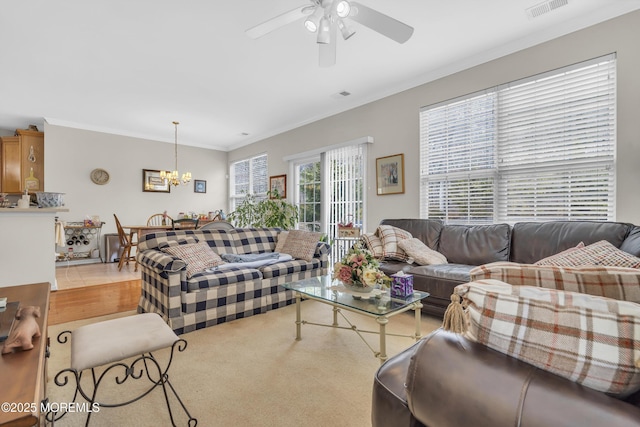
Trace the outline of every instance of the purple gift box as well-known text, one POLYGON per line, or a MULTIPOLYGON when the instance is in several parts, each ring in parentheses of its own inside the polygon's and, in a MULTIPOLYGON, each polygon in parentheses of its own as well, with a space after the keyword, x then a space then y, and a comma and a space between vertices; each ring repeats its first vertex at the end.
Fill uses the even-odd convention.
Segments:
POLYGON ((413 286, 413 275, 402 274, 394 274, 391 276, 392 280, 390 292, 391 297, 406 297, 414 293, 413 286))

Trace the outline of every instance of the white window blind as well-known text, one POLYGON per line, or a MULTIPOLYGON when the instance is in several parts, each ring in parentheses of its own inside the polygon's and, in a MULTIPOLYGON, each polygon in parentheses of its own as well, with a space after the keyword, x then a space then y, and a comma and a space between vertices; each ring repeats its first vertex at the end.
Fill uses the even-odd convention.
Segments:
POLYGON ((327 205, 329 211, 328 220, 328 235, 337 237, 337 223, 342 222, 352 222, 356 225, 361 227, 364 222, 364 187, 366 156, 366 144, 356 144, 327 151, 323 156, 324 160, 324 170, 327 177, 328 190, 327 205))
POLYGON ((265 198, 268 190, 267 167, 267 155, 263 154, 252 158, 239 161, 232 163, 230 169, 230 208, 232 212, 247 194, 253 194, 257 199, 261 199, 265 198))
POLYGON ((614 220, 615 157, 615 55, 610 55, 501 86, 484 92, 422 109, 420 115, 421 151, 421 217, 441 218, 450 223, 482 223, 561 219, 614 220))
POLYGON ((421 217, 425 217, 441 219, 449 223, 492 223, 494 206, 492 191, 495 175, 495 142, 496 136, 495 113, 496 93, 489 92, 435 107, 422 112, 420 117, 421 149, 421 199, 421 217))

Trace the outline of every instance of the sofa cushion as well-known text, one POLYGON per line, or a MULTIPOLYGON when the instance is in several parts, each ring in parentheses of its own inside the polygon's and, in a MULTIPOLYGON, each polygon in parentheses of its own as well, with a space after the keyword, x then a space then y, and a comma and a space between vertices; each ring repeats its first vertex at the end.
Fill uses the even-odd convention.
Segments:
POLYGON ((447 260, 445 256, 436 251, 431 249, 417 238, 413 238, 409 239, 403 239, 398 242, 398 247, 404 251, 416 264, 421 265, 442 264, 446 264, 447 260))
POLYGON ((556 254, 564 250, 575 246, 582 242, 587 245, 603 240, 607 240, 615 246, 619 248, 633 227, 631 224, 614 222, 578 221, 550 221, 548 222, 522 222, 514 224, 511 251, 510 261, 521 263, 531 264, 546 257, 556 254))
POLYGON ((162 249, 162 251, 182 260, 186 263, 186 273, 188 278, 199 272, 201 272, 208 268, 215 267, 223 262, 221 258, 211 249, 207 243, 203 242, 166 247, 162 249))
POLYGON ((361 240, 363 243, 365 248, 371 252, 375 258, 383 258, 384 254, 382 242, 380 238, 376 234, 372 233, 366 233, 361 236, 361 240))
POLYGON ((278 277, 287 275, 321 268, 321 262, 319 258, 314 258, 310 261, 299 259, 289 260, 291 261, 280 262, 262 267, 259 268, 262 274, 263 278, 267 279, 268 278, 278 277))
POLYGON ((295 258, 310 261, 313 259, 319 240, 322 236, 323 233, 299 230, 290 230, 283 246, 281 252, 289 254, 295 258))
POLYGON ((554 256, 546 258, 535 263, 537 265, 579 266, 586 265, 598 265, 636 268, 640 268, 640 258, 631 255, 617 248, 606 240, 602 240, 587 246, 574 248, 563 252, 554 256))
POLYGON ((382 243, 383 249, 383 257, 389 259, 403 261, 407 261, 409 257, 403 250, 398 247, 398 241, 405 239, 409 239, 413 237, 408 231, 389 225, 380 225, 377 229, 376 233, 379 237, 382 243))
POLYGON ((446 225, 442 231, 438 251, 445 256, 449 263, 479 265, 492 262, 509 260, 511 236, 511 227, 507 224, 496 224, 492 225, 446 225))
POLYGON ((496 280, 483 280, 460 285, 455 288, 455 292, 462 297, 467 307, 468 330, 466 336, 489 347, 585 386, 613 395, 623 397, 640 389, 640 304, 572 292, 526 286, 515 286, 496 280))
POLYGON ((543 266, 505 262, 498 262, 475 267, 470 272, 470 280, 495 279, 516 286, 535 286, 560 290, 584 293, 592 295, 640 303, 640 271, 631 268, 598 266, 563 267, 555 266, 543 266))
POLYGON ((230 267, 232 268, 221 270, 212 270, 200 271, 189 277, 186 283, 188 292, 194 292, 217 287, 249 281, 262 278, 260 271, 256 269, 239 267, 230 267))
POLYGON ((468 282, 470 278, 469 272, 474 268, 474 266, 462 264, 449 264, 439 264, 420 266, 415 266, 404 270, 406 274, 420 275, 423 276, 449 280, 461 283, 468 282))
POLYGON ((276 228, 245 228, 228 231, 234 236, 235 244, 235 251, 224 251, 228 253, 234 252, 238 254, 243 254, 269 252, 274 252, 278 234, 280 230, 276 228))

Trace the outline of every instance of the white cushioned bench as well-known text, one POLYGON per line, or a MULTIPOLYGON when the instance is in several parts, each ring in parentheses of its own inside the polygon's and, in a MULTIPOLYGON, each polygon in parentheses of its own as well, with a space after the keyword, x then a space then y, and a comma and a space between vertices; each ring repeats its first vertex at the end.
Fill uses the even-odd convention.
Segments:
MULTIPOLYGON (((152 313, 144 313, 95 323, 83 326, 73 331, 64 331, 57 337, 60 344, 67 341, 66 334, 71 334, 71 367, 60 371, 54 379, 58 386, 66 386, 69 373, 75 378, 76 384, 75 399, 80 395, 91 404, 97 403, 101 407, 120 407, 134 402, 145 396, 157 386, 162 386, 172 426, 176 426, 167 394, 170 389, 189 418, 188 425, 196 426, 197 420, 191 416, 169 380, 167 372, 172 362, 175 350, 184 351, 187 345, 186 341, 178 337, 159 315, 152 313), (136 397, 125 402, 113 403, 105 403, 97 400, 98 387, 110 370, 118 371, 114 374, 116 384, 123 385, 129 377, 135 380, 147 377, 151 383, 149 388, 136 397), (153 356, 152 351, 170 348, 170 355, 165 367, 161 367, 159 361, 153 356), (87 387, 87 381, 81 383, 82 372, 91 369, 92 387, 87 387), (101 373, 97 373, 96 368, 105 366, 101 373), (131 357, 137 357, 129 363, 124 362, 131 357)), ((65 413, 46 416, 49 421, 57 420, 63 417, 65 413)), ((88 412, 85 425, 89 424, 92 412, 88 412)))

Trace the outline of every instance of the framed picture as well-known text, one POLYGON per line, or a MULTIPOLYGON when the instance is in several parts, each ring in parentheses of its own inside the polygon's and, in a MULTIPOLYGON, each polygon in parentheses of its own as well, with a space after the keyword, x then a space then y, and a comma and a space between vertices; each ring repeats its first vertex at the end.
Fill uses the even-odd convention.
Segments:
POLYGON ((160 178, 160 170, 155 170, 143 169, 143 192, 161 192, 170 193, 170 186, 167 179, 160 178))
POLYGON ((271 176, 269 179, 269 184, 270 198, 286 198, 286 175, 279 175, 277 176, 271 176), (278 197, 274 196, 277 192, 278 197))
POLYGON ((194 192, 197 193, 206 193, 206 180, 194 180, 194 192))
POLYGON ((377 195, 382 195, 404 193, 405 191, 404 180, 404 154, 398 154, 390 156, 378 158, 376 160, 376 173, 377 195))

